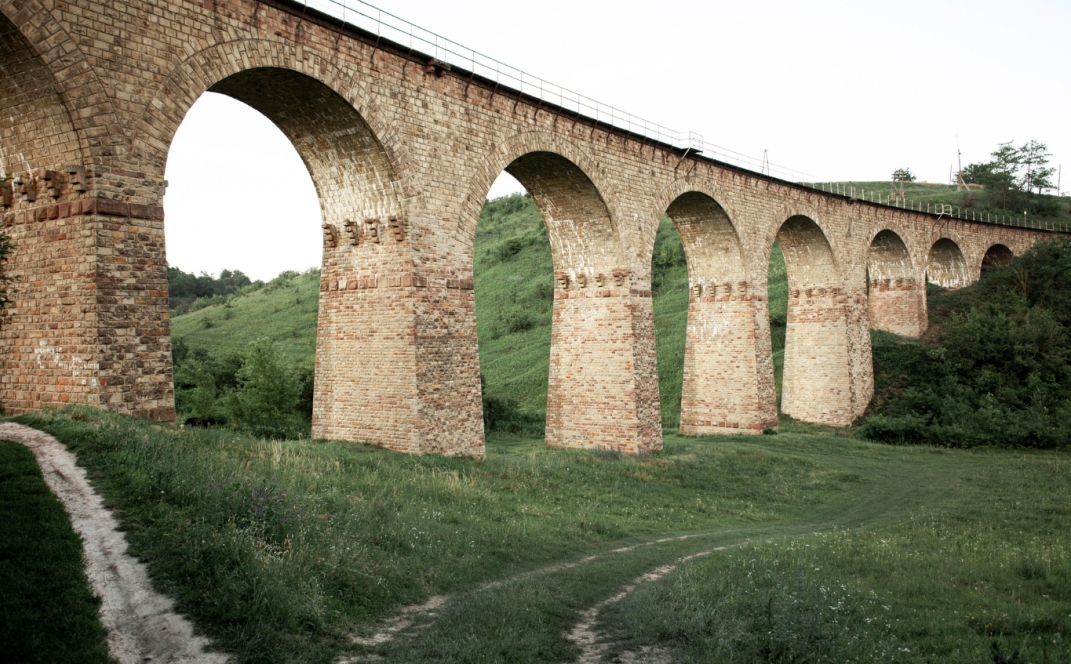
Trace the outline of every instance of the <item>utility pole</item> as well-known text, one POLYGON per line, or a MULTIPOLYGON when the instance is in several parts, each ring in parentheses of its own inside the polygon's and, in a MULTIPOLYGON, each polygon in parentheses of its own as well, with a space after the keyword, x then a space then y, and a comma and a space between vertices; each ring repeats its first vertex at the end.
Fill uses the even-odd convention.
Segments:
POLYGON ((761 172, 767 175, 770 175, 770 167, 768 157, 768 150, 764 150, 764 153, 761 172))
POLYGON ((957 156, 958 170, 956 174, 957 182, 957 191, 969 189, 963 177, 962 170, 961 150, 957 149, 957 156))

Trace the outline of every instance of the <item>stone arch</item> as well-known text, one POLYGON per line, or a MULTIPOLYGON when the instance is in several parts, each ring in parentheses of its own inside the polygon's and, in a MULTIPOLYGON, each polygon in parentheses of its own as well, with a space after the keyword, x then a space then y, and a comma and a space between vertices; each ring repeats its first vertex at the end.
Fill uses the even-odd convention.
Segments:
POLYGON ((680 234, 685 252, 689 275, 689 304, 685 351, 680 430, 685 436, 715 433, 759 433, 765 428, 777 426, 773 399, 764 398, 763 377, 772 386, 772 364, 760 362, 757 344, 756 320, 765 314, 765 307, 757 316, 754 296, 747 273, 743 248, 736 228, 725 209, 708 193, 689 188, 677 195, 665 210, 680 234))
POLYGON ((926 328, 925 286, 919 279, 907 246, 899 235, 890 229, 884 229, 876 233, 869 246, 867 259, 868 279, 868 314, 871 328, 914 337, 919 337, 926 328))
POLYGON ((850 424, 854 417, 847 314, 848 298, 838 271, 833 251, 826 235, 814 220, 801 215, 791 217, 781 225, 776 234, 785 257, 789 285, 788 312, 781 404, 782 412, 802 421, 842 426, 850 424))
POLYGON ((460 244, 471 260, 477 220, 488 189, 503 170, 515 177, 530 193, 546 225, 555 275, 546 422, 547 446, 610 449, 634 453, 652 451, 661 447, 657 383, 637 380, 637 367, 647 361, 637 343, 636 314, 630 295, 629 266, 611 206, 592 173, 593 162, 566 140, 535 132, 512 138, 494 150, 471 181, 472 187, 463 205, 458 230, 460 244))
POLYGON ((966 259, 959 245, 951 239, 942 237, 935 242, 929 250, 927 264, 927 279, 944 288, 951 289, 958 289, 970 284, 972 280, 966 259))
MULTIPOLYGON (((392 196, 398 201, 418 199, 419 194, 411 185, 406 166, 408 158, 396 130, 383 120, 381 112, 350 73, 338 66, 333 58, 322 56, 313 49, 282 41, 247 39, 218 43, 192 54, 174 67, 153 98, 148 101, 134 126, 132 151, 139 164, 147 163, 162 177, 168 150, 175 133, 192 104, 206 91, 215 91, 230 95, 264 112, 254 104, 236 95, 235 86, 223 83, 243 73, 258 70, 297 73, 315 81, 334 93, 339 103, 332 103, 332 109, 342 114, 363 140, 369 139, 376 144, 385 169, 391 177, 384 185, 393 191, 392 196)), ((303 133, 297 123, 292 122, 294 136, 280 122, 281 118, 266 114, 293 141, 303 133)), ((337 153, 345 147, 322 145, 337 153)), ((308 164, 308 156, 299 149, 299 153, 308 164)))
MULTIPOLYGON (((618 222, 621 218, 616 208, 617 195, 609 178, 591 156, 572 141, 551 133, 539 131, 532 131, 511 136, 487 153, 469 180, 459 214, 456 238, 463 249, 471 252, 476 232, 476 226, 488 192, 501 173, 505 171, 521 180, 510 168, 519 160, 527 155, 543 154, 556 155, 563 163, 568 162, 581 173, 590 184, 588 191, 597 195, 600 205, 606 209, 606 216, 618 244, 619 250, 623 249, 618 231, 618 222)), ((531 188, 522 180, 523 185, 531 192, 531 188)), ((622 250, 621 259, 627 258, 622 250)))
MULTIPOLYGON (((0 48, 6 69, 0 95, 6 106, 26 105, 31 97, 38 109, 46 108, 47 121, 31 123, 29 130, 21 127, 19 133, 33 136, 28 142, 37 144, 35 149, 22 141, 23 149, 16 148, 15 152, 34 152, 33 167, 58 168, 68 164, 85 164, 87 157, 107 158, 123 151, 126 141, 123 135, 115 135, 118 123, 111 99, 86 57, 49 10, 37 0, 0 0, 0 48), (91 104, 96 108, 92 114, 82 114, 77 111, 91 104), (90 141, 88 131, 95 128, 96 141, 90 141), (15 66, 7 59, 13 56, 20 62, 15 66), (6 88, 17 84, 16 94, 6 88), (67 86, 68 81, 76 81, 75 86, 67 86), (62 80, 56 76, 62 71, 62 80)), ((9 143, 0 137, 0 144, 9 143)))
POLYGON ((981 266, 981 271, 984 272, 992 268, 1008 265, 1014 258, 1014 253, 1010 248, 1003 244, 997 243, 989 247, 986 251, 982 259, 981 266))
MULTIPOLYGON (((364 440, 400 450, 423 451, 423 441, 414 448, 414 433, 423 430, 419 373, 412 333, 416 311, 413 302, 391 289, 415 285, 405 182, 400 173, 396 134, 384 129, 374 106, 360 97, 362 88, 343 70, 308 48, 297 58, 296 45, 256 40, 223 42, 193 54, 178 65, 145 108, 134 131, 133 155, 157 177, 162 177, 170 144, 189 107, 206 91, 227 95, 252 107, 273 122, 291 142, 311 175, 321 205, 324 245, 316 345, 313 427, 314 436, 344 440, 364 440)), ((453 431, 482 453, 482 437, 467 420, 453 431)), ((449 448, 452 442, 441 439, 433 442, 449 448)))

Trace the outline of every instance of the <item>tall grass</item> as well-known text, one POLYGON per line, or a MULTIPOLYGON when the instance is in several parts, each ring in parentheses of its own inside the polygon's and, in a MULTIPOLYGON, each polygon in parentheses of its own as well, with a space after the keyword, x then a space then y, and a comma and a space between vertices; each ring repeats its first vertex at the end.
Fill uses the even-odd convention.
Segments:
POLYGON ((181 430, 87 409, 24 415, 20 420, 54 434, 77 453, 92 482, 121 517, 134 554, 148 561, 161 590, 176 598, 180 608, 242 661, 323 661, 346 646, 345 634, 368 627, 400 606, 505 574, 634 538, 734 524, 772 522, 843 500, 854 485, 844 482, 841 473, 800 456, 736 443, 718 445, 669 440, 664 455, 634 459, 544 448, 540 439, 492 438, 487 462, 399 455, 361 444, 262 440, 227 431, 181 430))
POLYGON ((663 582, 645 587, 604 614, 604 626, 620 640, 618 650, 652 643, 671 649, 675 661, 686 662, 1006 662, 1071 663, 1071 460, 1065 456, 988 453, 956 456, 957 470, 945 476, 954 488, 939 501, 928 502, 903 521, 882 527, 842 531, 740 547, 686 564, 663 582))

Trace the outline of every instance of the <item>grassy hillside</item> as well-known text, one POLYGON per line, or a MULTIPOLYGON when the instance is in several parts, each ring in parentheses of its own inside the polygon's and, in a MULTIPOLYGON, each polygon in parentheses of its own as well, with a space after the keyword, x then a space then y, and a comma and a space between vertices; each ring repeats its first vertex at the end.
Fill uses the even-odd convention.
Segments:
MULTIPOLYGON (((950 205, 979 213, 991 213, 995 215, 1022 216, 1023 210, 1001 210, 991 205, 986 191, 978 185, 971 185, 968 191, 957 191, 955 186, 918 182, 904 183, 904 195, 910 203, 922 202, 924 210, 926 204, 937 205, 941 204, 950 205)), ((1071 197, 1042 194, 1024 194, 1022 204, 1031 209, 1031 218, 1059 223, 1071 223, 1071 197)), ((863 190, 867 201, 879 193, 884 201, 889 197, 891 185, 889 181, 849 181, 832 183, 819 183, 819 188, 849 193, 853 187, 855 196, 863 196, 863 190)))
POLYGON ((1071 663, 1071 462, 1065 454, 973 451, 879 445, 840 436, 789 432, 773 437, 687 439, 668 434, 663 452, 646 457, 619 457, 590 451, 546 449, 539 437, 489 435, 487 461, 401 455, 358 443, 268 441, 225 430, 185 430, 87 408, 72 408, 16 418, 53 434, 71 449, 121 523, 133 554, 148 563, 155 585, 238 663, 364 661, 553 663, 578 660, 581 644, 566 639, 584 619, 612 653, 654 646, 657 657, 623 657, 618 661, 873 662, 976 664, 983 662, 1071 663), (399 612, 435 597, 433 607, 399 612))
MULTIPOLYGON (((516 403, 521 413, 538 422, 545 416, 554 284, 550 247, 544 224, 530 196, 516 195, 489 201, 482 211, 475 241, 474 275, 480 360, 486 395, 516 403)), ((252 339, 266 337, 278 343, 283 358, 294 363, 310 362, 314 354, 319 272, 311 270, 303 274, 287 273, 260 288, 248 288, 203 308, 173 317, 172 332, 179 344, 216 358, 225 358, 241 352, 252 339)), ((656 340, 663 423, 666 428, 678 427, 688 300, 688 277, 680 238, 668 217, 659 226, 654 254, 653 287, 656 340)), ((773 322, 775 362, 778 380, 782 363, 787 299, 787 283, 782 254, 775 246, 770 265, 771 318, 773 322)))
POLYGON ((320 272, 317 268, 301 274, 288 272, 261 286, 224 298, 219 303, 172 318, 172 337, 186 343, 192 349, 202 349, 214 357, 224 357, 240 353, 252 340, 265 337, 277 342, 283 356, 292 362, 307 361, 314 357, 320 272))

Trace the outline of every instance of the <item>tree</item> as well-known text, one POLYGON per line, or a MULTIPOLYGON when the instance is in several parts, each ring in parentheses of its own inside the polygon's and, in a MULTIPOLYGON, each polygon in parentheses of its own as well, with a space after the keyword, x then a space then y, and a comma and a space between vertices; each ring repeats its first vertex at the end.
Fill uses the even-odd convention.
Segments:
POLYGON ((1047 146, 1035 140, 1031 140, 1019 149, 1019 163, 1026 167, 1026 171, 1020 178, 1021 188, 1028 193, 1032 193, 1035 188, 1040 195, 1046 189, 1054 188, 1052 178, 1056 170, 1048 166, 1048 162, 1051 155, 1047 150, 1047 146))
POLYGON ((236 375, 238 386, 227 395, 226 408, 234 424, 257 435, 277 437, 299 437, 305 425, 300 412, 302 387, 290 367, 285 364, 279 356, 275 343, 268 339, 259 339, 249 343, 242 359, 242 364, 236 375))
POLYGON ((893 182, 915 182, 916 178, 909 168, 901 168, 894 171, 893 176, 893 182))

